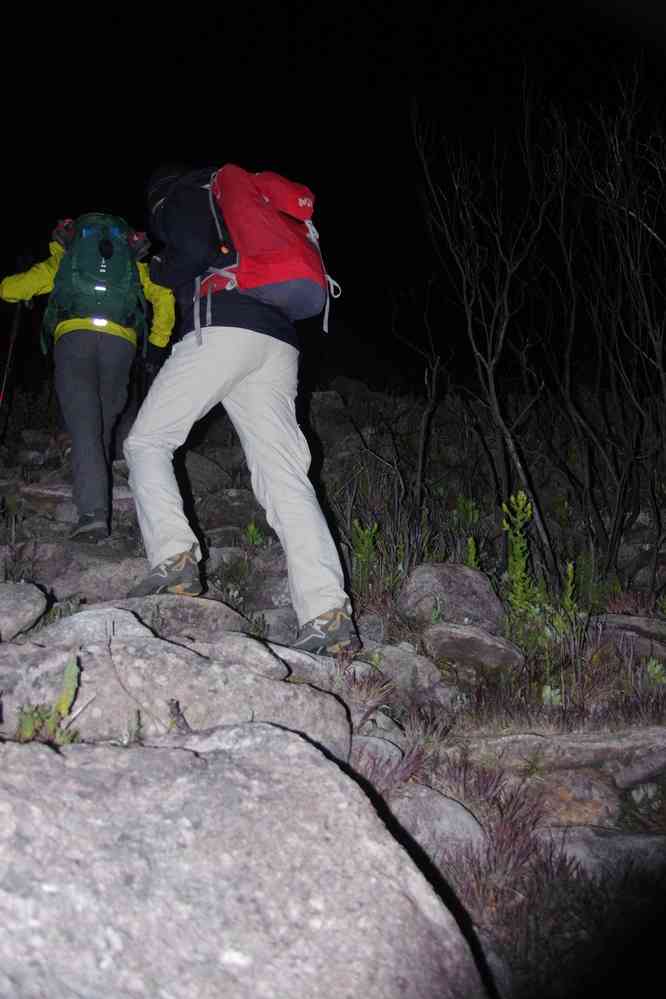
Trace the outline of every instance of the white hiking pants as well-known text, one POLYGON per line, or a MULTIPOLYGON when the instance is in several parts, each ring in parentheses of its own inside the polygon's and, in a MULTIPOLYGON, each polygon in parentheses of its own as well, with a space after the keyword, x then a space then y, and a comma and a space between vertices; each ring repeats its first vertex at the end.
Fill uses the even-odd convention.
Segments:
POLYGON ((171 556, 196 546, 197 558, 202 555, 186 517, 172 462, 174 451, 184 443, 193 424, 221 402, 239 435, 251 477, 254 494, 265 510, 268 523, 275 531, 286 555, 290 593, 299 626, 330 609, 342 606, 347 599, 340 559, 308 475, 311 455, 295 416, 299 351, 290 345, 255 331, 229 327, 204 327, 200 345, 193 331, 177 343, 155 379, 123 446, 139 523, 151 569, 171 556))

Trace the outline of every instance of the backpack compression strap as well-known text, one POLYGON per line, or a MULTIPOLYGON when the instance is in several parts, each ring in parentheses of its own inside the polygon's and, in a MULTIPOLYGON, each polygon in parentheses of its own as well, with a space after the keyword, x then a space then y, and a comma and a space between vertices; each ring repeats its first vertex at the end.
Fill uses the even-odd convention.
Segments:
POLYGON ((341 286, 327 273, 321 252, 318 233, 314 225, 310 219, 305 219, 304 224, 306 225, 309 237, 315 245, 319 253, 326 282, 326 300, 324 309, 323 324, 322 328, 324 333, 328 333, 328 322, 330 307, 330 300, 339 298, 342 293, 341 286))
MULTIPOLYGON (((237 287, 237 281, 232 269, 219 269, 209 268, 207 275, 202 279, 199 275, 195 280, 195 289, 193 298, 195 334, 198 345, 202 345, 201 321, 200 316, 200 305, 202 286, 206 281, 206 277, 215 274, 222 275, 229 278, 228 288, 237 287)), ((220 251, 225 254, 230 252, 227 242, 227 238, 222 229, 215 205, 212 184, 215 174, 212 174, 208 183, 202 186, 208 190, 209 204, 218 235, 220 251)), ((210 326, 212 322, 211 286, 209 284, 206 290, 206 316, 205 325, 210 326)))

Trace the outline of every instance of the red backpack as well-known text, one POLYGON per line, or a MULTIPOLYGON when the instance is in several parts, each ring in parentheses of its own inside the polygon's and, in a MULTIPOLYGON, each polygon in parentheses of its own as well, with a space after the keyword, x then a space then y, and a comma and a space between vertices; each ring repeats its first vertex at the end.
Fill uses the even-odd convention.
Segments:
POLYGON ((251 173, 233 164, 227 164, 214 173, 210 181, 210 200, 223 254, 227 251, 220 213, 236 253, 228 266, 210 270, 201 280, 200 295, 234 288, 280 310, 292 321, 314 317, 324 311, 323 329, 327 332, 329 300, 340 296, 341 288, 326 272, 319 247, 318 234, 312 223, 314 196, 308 188, 272 172, 251 173))

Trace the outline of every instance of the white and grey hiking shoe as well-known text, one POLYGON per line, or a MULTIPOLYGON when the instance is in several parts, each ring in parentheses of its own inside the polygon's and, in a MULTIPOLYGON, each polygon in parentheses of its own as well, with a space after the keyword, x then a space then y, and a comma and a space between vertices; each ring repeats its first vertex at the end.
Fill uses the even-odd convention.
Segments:
POLYGON ((128 597, 137 597, 165 593, 182 595, 199 596, 203 590, 199 568, 195 557, 193 548, 170 557, 153 568, 147 576, 128 592, 128 597))
POLYGON ((77 524, 70 533, 69 537, 71 540, 94 541, 99 541, 109 536, 109 526, 106 511, 102 510, 96 510, 91 513, 81 515, 77 524))
POLYGON ((301 629, 293 647, 300 650, 323 655, 334 655, 355 652, 361 649, 362 645, 352 618, 351 604, 347 601, 344 606, 335 608, 323 613, 305 624, 301 629))

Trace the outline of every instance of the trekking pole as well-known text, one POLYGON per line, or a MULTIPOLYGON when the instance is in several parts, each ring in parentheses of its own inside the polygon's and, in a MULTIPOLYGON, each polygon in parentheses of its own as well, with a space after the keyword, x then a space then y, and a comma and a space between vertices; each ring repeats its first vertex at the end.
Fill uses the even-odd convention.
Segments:
POLYGON ((15 345, 19 329, 23 302, 19 301, 16 306, 12 322, 10 334, 9 345, 2 382, 0 389, 0 410, 5 400, 5 394, 15 345))
MULTIPOLYGON (((0 389, 0 411, 4 403, 9 376, 22 313, 24 307, 32 307, 32 301, 17 301, 11 326, 8 351, 0 389)), ((30 253, 26 251, 19 255, 17 259, 17 271, 21 272, 28 269, 31 265, 32 261, 32 257, 30 253)), ((7 428, 7 420, 2 437, 7 428)))

